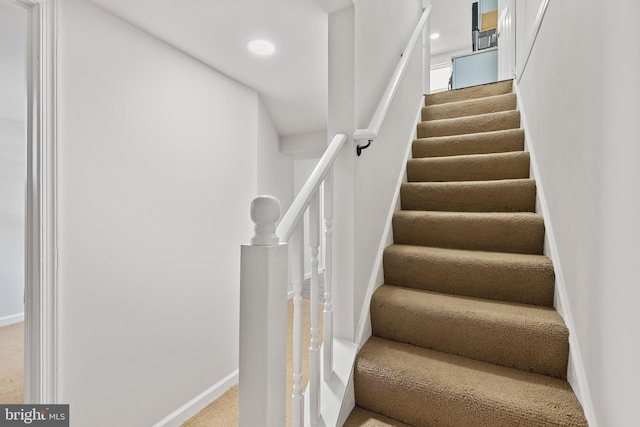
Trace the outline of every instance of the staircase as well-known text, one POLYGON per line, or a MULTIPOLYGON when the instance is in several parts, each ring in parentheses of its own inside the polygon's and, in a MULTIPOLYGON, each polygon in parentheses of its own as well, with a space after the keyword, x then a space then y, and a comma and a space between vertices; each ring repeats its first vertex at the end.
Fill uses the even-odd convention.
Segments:
POLYGON ((357 355, 354 372, 356 406, 344 426, 587 426, 582 409, 566 379, 569 349, 567 328, 554 307, 554 272, 551 260, 543 255, 544 225, 542 217, 535 213, 536 182, 529 178, 529 155, 524 150, 524 137, 511 80, 487 85, 428 95, 407 169, 408 183, 401 185, 401 209, 393 219, 394 244, 384 250, 384 284, 375 291, 371 303, 372 336, 357 355))

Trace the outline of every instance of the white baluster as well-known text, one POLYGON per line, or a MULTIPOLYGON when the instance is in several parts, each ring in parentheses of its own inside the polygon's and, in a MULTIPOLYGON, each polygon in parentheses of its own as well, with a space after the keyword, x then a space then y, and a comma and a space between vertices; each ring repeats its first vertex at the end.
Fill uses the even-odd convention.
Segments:
POLYGON ((326 177, 324 183, 324 207, 325 229, 325 270, 324 275, 325 295, 325 301, 323 315, 323 361, 324 381, 330 380, 333 374, 333 365, 332 361, 333 357, 333 324, 332 289, 332 229, 333 207, 333 175, 331 170, 326 177))
POLYGON ((310 420, 311 426, 317 426, 320 418, 320 376, 318 326, 319 291, 318 282, 318 260, 320 221, 319 202, 319 193, 317 190, 311 200, 309 207, 309 244, 311 251, 311 283, 310 296, 311 328, 311 343, 309 351, 309 366, 310 420))
POLYGON ((288 244, 279 244, 279 238, 275 233, 275 224, 280 214, 280 204, 276 198, 268 196, 259 196, 251 203, 251 218, 255 224, 255 234, 251 240, 252 245, 241 245, 240 307, 239 414, 239 427, 282 427, 286 421, 286 402, 282 398, 286 392, 287 302, 288 254, 288 244))
POLYGON ((294 292, 293 303, 293 384, 292 407, 292 427, 302 427, 304 424, 304 399, 302 385, 302 300, 301 294, 304 277, 304 232, 303 221, 300 221, 297 230, 293 235, 291 239, 292 255, 292 262, 291 267, 294 292))

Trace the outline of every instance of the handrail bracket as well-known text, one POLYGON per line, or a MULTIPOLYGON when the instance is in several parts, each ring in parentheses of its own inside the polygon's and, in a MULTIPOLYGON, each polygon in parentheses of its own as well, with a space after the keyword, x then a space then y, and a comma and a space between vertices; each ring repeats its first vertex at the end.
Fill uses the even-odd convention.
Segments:
POLYGON ((356 150, 357 156, 360 156, 363 150, 367 148, 371 145, 372 141, 372 139, 369 139, 367 144, 365 145, 359 145, 359 143, 356 147, 356 150))

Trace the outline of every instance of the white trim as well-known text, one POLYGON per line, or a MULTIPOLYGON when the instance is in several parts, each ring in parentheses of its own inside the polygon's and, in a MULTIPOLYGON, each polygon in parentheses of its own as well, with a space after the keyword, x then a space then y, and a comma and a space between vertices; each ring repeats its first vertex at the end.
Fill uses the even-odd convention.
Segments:
POLYGON ((516 82, 519 83, 525 70, 528 63, 529 58, 531 54, 537 38, 541 25, 546 13, 549 2, 549 0, 543 0, 540 5, 536 18, 534 25, 533 33, 530 39, 529 39, 526 56, 524 62, 521 67, 516 66, 518 70, 516 74, 517 74, 516 82))
POLYGON ((57 265, 57 159, 56 152, 57 130, 57 10, 58 0, 13 0, 28 12, 27 64, 27 184, 25 228, 25 375, 24 379, 25 403, 58 403, 59 387, 57 364, 59 353, 57 335, 58 320, 57 265))
MULTIPOLYGON (((328 381, 321 381, 321 417, 317 427, 342 426, 340 418, 345 418, 343 414, 343 404, 348 398, 353 389, 353 383, 351 379, 358 348, 355 344, 347 340, 333 339, 334 361, 334 365, 333 374, 328 381)), ((309 384, 307 384, 304 395, 304 408, 310 408, 310 401, 309 384)), ((310 410, 304 410, 304 427, 311 427, 310 416, 310 410)), ((320 351, 321 359, 320 364, 321 370, 320 377, 324 379, 324 364, 323 362, 324 352, 320 351)), ((352 407, 347 413, 347 416, 351 411, 352 407)))
POLYGON ((305 212, 315 194, 320 190, 320 186, 327 175, 333 166, 334 162, 348 138, 343 134, 336 134, 331 141, 318 163, 281 220, 276 229, 276 234, 280 239, 280 243, 288 242, 305 212))
POLYGON ((238 383, 239 371, 237 369, 230 374, 186 403, 175 411, 154 425, 153 427, 178 427, 183 423, 196 414, 212 402, 221 396, 233 386, 238 383))
POLYGON ((433 64, 430 67, 430 71, 433 71, 445 68, 451 68, 452 66, 451 62, 441 62, 443 63, 433 64))
POLYGON ((530 153, 531 177, 536 180, 536 210, 542 215, 545 226, 545 245, 544 252, 552 261, 556 278, 555 285, 554 306, 563 319, 569 331, 569 343, 570 349, 567 379, 582 406, 590 427, 597 427, 597 423, 580 349, 575 332, 575 328, 563 274, 562 266, 555 239, 551 220, 542 184, 538 178, 540 175, 534 149, 531 143, 531 134, 526 117, 526 113, 522 107, 522 98, 518 85, 514 82, 514 88, 518 101, 518 106, 521 116, 521 124, 525 132, 525 150, 530 153))
POLYGON ((0 318, 0 327, 8 326, 17 323, 24 321, 24 313, 21 313, 13 315, 7 316, 0 318))
POLYGON ((370 278, 358 323, 355 343, 361 348, 366 340, 371 336, 371 324, 369 315, 371 298, 374 292, 380 284, 378 279, 383 276, 383 256, 385 248, 393 241, 392 224, 393 215, 399 208, 401 183, 406 182, 406 166, 412 152, 412 144, 416 136, 418 123, 421 121, 422 106, 426 104, 424 94, 420 99, 412 134, 408 143, 403 159, 404 165, 398 178, 394 195, 387 216, 384 232, 378 250, 370 278))

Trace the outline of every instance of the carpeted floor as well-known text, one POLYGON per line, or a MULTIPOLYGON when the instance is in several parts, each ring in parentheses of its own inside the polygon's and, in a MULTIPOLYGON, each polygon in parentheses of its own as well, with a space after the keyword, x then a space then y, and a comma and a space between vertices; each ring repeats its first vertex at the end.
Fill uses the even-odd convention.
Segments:
MULTIPOLYGON (((23 404, 24 323, 20 322, 12 325, 0 328, 0 404, 23 404)), ((183 424, 184 427, 238 427, 238 386, 236 385, 193 417, 183 424)), ((292 385, 292 339, 293 304, 290 300, 288 308, 289 322, 287 368, 287 426, 291 425, 290 421, 292 385)), ((308 382, 308 350, 310 339, 310 308, 309 301, 303 299, 303 385, 308 382)), ((320 339, 322 342, 322 305, 320 311, 320 339)))
MULTIPOLYGON (((238 386, 236 385, 193 417, 182 424, 182 427, 238 427, 238 386)), ((291 426, 291 404, 293 369, 293 361, 292 357, 293 351, 292 339, 293 307, 292 301, 289 301, 288 310, 288 346, 287 369, 287 392, 286 396, 287 408, 287 426, 291 426)), ((310 339, 310 306, 309 301, 303 299, 303 377, 302 381, 303 389, 308 381, 308 351, 310 339)), ((322 342, 322 306, 320 309, 320 339, 322 342)))
POLYGON ((24 390, 23 384, 24 354, 24 322, 21 322, 0 328, 0 403, 7 404, 20 404, 24 402, 23 396, 24 390))

